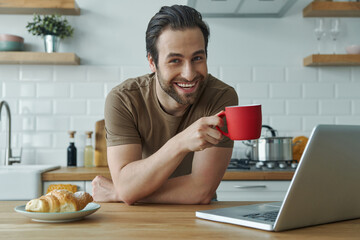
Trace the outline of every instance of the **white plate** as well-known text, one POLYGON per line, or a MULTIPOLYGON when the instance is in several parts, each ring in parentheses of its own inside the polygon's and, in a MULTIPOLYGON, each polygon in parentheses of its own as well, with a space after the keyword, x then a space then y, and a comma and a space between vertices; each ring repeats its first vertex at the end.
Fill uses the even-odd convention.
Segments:
POLYGON ((25 205, 23 205, 19 206, 14 209, 16 212, 20 213, 25 216, 31 218, 33 221, 54 223, 61 222, 67 222, 76 221, 81 219, 97 211, 100 207, 100 205, 92 202, 88 204, 85 208, 79 211, 75 212, 52 213, 50 213, 29 212, 25 210, 25 205))

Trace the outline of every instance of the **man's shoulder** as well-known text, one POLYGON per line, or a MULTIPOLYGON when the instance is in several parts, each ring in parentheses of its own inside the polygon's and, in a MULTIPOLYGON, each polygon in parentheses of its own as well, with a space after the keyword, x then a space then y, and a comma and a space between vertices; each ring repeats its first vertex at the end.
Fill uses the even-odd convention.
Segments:
POLYGON ((209 74, 208 79, 205 90, 204 92, 205 96, 209 96, 209 95, 214 97, 217 96, 230 95, 228 94, 236 96, 236 92, 234 88, 226 83, 213 76, 209 74))
POLYGON ((216 105, 221 104, 225 105, 223 106, 237 105, 238 101, 238 97, 236 92, 234 88, 231 86, 222 81, 215 77, 209 74, 205 88, 203 93, 200 98, 199 103, 202 104, 206 104, 210 105, 215 103, 216 105))
POLYGON ((208 76, 208 82, 206 87, 208 88, 212 88, 214 89, 227 91, 233 89, 233 87, 229 85, 222 81, 210 74, 208 76))
POLYGON ((152 72, 151 74, 147 74, 134 78, 130 78, 124 81, 120 84, 116 86, 111 90, 117 92, 130 91, 136 91, 144 88, 148 88, 151 86, 151 82, 153 78, 154 74, 152 72))

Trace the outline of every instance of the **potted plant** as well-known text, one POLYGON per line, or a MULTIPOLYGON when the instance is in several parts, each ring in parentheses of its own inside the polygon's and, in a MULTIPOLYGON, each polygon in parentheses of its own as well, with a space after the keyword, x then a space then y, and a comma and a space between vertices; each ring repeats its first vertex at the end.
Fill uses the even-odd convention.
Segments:
POLYGON ((63 39, 67 37, 71 37, 73 35, 74 29, 71 27, 66 19, 59 15, 46 15, 42 16, 34 14, 33 22, 28 22, 27 27, 28 32, 36 36, 41 36, 44 38, 45 50, 47 52, 57 52, 60 43, 60 39, 63 39))

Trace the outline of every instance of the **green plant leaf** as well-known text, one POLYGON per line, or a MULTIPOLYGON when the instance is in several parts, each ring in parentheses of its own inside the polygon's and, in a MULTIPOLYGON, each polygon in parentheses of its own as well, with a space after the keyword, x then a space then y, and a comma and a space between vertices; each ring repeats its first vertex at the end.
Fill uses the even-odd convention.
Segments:
POLYGON ((40 36, 51 35, 58 36, 61 38, 70 37, 73 35, 74 29, 71 27, 66 18, 64 18, 60 15, 44 15, 42 18, 40 15, 34 14, 33 18, 33 22, 28 22, 28 23, 25 28, 29 31, 28 32, 36 36, 40 36))

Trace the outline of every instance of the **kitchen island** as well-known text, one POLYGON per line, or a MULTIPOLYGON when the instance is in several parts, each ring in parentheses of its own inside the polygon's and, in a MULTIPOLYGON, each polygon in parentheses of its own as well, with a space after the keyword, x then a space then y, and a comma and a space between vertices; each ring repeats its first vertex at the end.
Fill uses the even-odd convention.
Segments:
POLYGON ((7 239, 125 239, 309 239, 359 239, 360 233, 360 219, 346 221, 287 231, 278 233, 265 231, 242 227, 234 225, 203 220, 195 217, 195 211, 248 204, 250 202, 215 202, 209 205, 175 205, 153 204, 141 204, 133 206, 128 206, 122 203, 101 203, 101 208, 93 214, 81 220, 75 222, 61 223, 45 223, 35 222, 28 218, 14 211, 14 207, 27 203, 23 201, 0 201, 0 239, 7 239))

